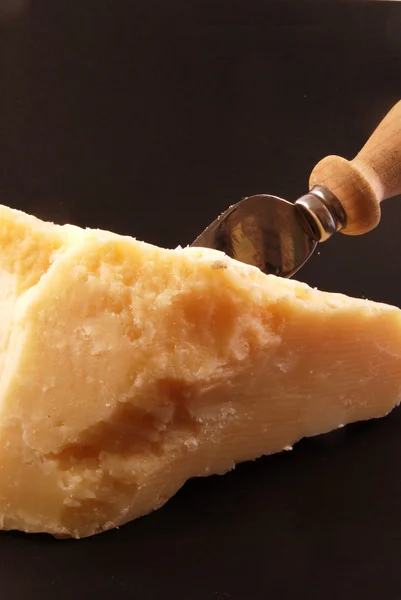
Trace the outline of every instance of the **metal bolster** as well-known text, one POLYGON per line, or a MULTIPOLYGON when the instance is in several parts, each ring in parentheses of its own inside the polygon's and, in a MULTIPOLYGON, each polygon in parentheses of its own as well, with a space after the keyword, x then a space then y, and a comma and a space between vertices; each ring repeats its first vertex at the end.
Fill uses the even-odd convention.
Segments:
POLYGON ((307 218, 312 227, 316 241, 322 242, 330 238, 333 234, 342 229, 346 226, 346 214, 340 202, 336 196, 326 188, 322 186, 314 186, 308 193, 297 200, 295 204, 307 218))

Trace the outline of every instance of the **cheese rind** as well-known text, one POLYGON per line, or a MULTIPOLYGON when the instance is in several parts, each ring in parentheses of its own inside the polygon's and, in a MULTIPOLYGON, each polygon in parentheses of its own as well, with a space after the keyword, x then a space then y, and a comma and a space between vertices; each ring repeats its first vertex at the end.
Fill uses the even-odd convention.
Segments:
POLYGON ((48 224, 2 206, 0 221, 0 277, 5 283, 0 296, 0 311, 5 315, 0 324, 0 511, 2 528, 83 537, 117 526, 161 506, 191 477, 226 472, 238 462, 286 449, 303 437, 323 433, 347 423, 386 415, 401 399, 401 311, 390 306, 317 291, 299 282, 263 275, 259 270, 232 260, 216 251, 193 248, 166 250, 107 232, 48 224))

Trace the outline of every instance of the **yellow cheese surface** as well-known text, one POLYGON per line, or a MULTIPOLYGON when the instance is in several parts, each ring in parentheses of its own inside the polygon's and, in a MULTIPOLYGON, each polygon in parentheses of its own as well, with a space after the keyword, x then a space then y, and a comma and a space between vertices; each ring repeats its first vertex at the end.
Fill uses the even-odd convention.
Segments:
POLYGON ((216 251, 193 248, 167 250, 108 232, 53 225, 5 207, 0 207, 0 528, 83 537, 120 525, 161 506, 191 477, 227 472, 238 462, 287 449, 303 437, 323 433, 353 421, 383 416, 401 400, 401 311, 395 307, 313 290, 305 284, 262 274, 259 270, 232 260, 216 251))

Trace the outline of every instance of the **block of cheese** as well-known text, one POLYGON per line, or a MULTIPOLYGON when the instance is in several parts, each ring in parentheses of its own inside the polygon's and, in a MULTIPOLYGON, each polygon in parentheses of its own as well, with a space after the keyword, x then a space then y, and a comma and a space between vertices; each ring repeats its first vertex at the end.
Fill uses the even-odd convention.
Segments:
POLYGON ((82 538, 117 526, 162 506, 191 477, 228 472, 236 463, 289 448, 302 437, 317 435, 351 422, 386 415, 401 399, 401 310, 390 306, 318 291, 296 281, 267 276, 216 251, 191 248, 168 250, 103 231, 49 224, 4 206, 0 210, 0 528, 82 538))

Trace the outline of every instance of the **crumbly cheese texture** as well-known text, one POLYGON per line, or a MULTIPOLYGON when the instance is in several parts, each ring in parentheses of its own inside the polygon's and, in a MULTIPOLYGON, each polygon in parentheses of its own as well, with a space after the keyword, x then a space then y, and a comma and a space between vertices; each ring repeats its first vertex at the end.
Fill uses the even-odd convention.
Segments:
POLYGON ((401 310, 390 306, 318 291, 298 282, 265 275, 218 252, 193 248, 167 250, 104 231, 53 225, 6 207, 0 207, 0 528, 49 533, 59 536, 85 537, 122 524, 160 507, 191 477, 228 472, 236 463, 289 448, 302 437, 320 434, 350 422, 382 416, 389 412, 401 399, 401 310))

